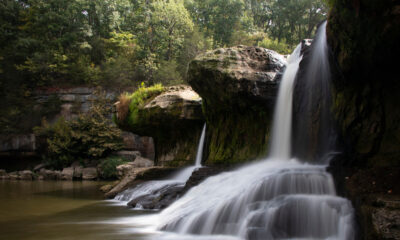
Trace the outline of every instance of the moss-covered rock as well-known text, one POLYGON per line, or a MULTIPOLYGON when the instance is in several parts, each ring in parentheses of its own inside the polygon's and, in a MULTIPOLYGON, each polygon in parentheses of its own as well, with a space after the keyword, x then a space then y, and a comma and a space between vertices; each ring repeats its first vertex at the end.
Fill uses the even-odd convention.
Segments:
POLYGON ((400 84, 398 76, 398 57, 400 53, 400 6, 398 2, 386 0, 380 1, 362 1, 338 0, 333 2, 332 8, 328 21, 328 39, 338 63, 339 69, 334 79, 334 110, 345 141, 347 151, 352 153, 353 165, 368 166, 384 166, 399 165, 400 152, 399 148, 400 142, 400 110, 399 106, 400 98, 400 84))
POLYGON ((208 125, 205 156, 207 164, 220 164, 227 165, 247 161, 265 155, 270 128, 274 102, 277 94, 278 84, 282 71, 285 65, 285 59, 276 52, 262 48, 256 47, 237 46, 230 48, 223 48, 207 52, 198 56, 190 63, 188 73, 188 82, 203 99, 203 109, 208 125))
MULTIPOLYGON (((149 91, 145 93, 146 89, 141 88, 137 91, 142 91, 141 96, 135 96, 135 92, 130 100, 128 112, 123 119, 117 117, 118 125, 122 128, 140 135, 153 137, 155 144, 155 164, 162 166, 176 166, 189 165, 193 163, 195 158, 198 140, 200 136, 202 127, 204 123, 204 119, 201 106, 201 99, 197 93, 192 90, 189 86, 179 85, 160 89, 156 91, 149 91)), ((117 106, 117 109, 122 109, 122 107, 117 106)))
POLYGON ((392 234, 398 226, 388 227, 393 213, 398 214, 398 205, 397 210, 390 207, 382 207, 379 202, 399 201, 400 195, 397 188, 398 174, 400 163, 400 107, 400 83, 398 75, 398 57, 400 53, 400 2, 388 0, 375 1, 333 0, 328 21, 328 40, 332 49, 333 55, 336 59, 338 68, 333 79, 334 91, 334 111, 342 139, 344 154, 331 164, 335 167, 335 176, 342 187, 342 192, 351 199, 357 211, 357 217, 361 227, 360 239, 399 239, 392 234), (381 222, 383 216, 387 220, 381 222), (347 171, 345 176, 340 174, 347 171))

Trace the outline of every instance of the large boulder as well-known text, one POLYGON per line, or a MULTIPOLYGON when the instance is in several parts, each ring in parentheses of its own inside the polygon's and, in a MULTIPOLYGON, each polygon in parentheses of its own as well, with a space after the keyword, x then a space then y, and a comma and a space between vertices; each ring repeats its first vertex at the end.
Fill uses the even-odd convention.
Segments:
POLYGON ((269 135, 274 103, 282 72, 285 67, 286 61, 283 56, 271 50, 258 47, 237 46, 230 48, 223 48, 207 52, 198 56, 190 63, 188 73, 188 82, 203 99, 203 107, 207 122, 207 142, 208 154, 206 162, 210 164, 231 164, 250 160, 266 154, 267 141, 269 135))
POLYGON ((67 167, 69 168, 64 168, 61 173, 61 179, 64 180, 73 180, 74 174, 74 168, 72 167, 67 167))
MULTIPOLYGON (((118 124, 123 129, 145 136, 149 136, 152 138, 125 135, 125 144, 131 146, 131 150, 139 150, 143 156, 150 159, 154 159, 157 165, 166 166, 179 166, 192 164, 196 154, 197 144, 204 122, 204 118, 202 112, 202 101, 198 94, 193 91, 191 87, 183 85, 177 86, 167 87, 155 95, 148 94, 139 105, 135 106, 135 110, 130 109, 125 119, 119 119, 124 114, 117 114, 118 118, 118 124)), ((116 106, 117 110, 122 108, 119 101, 116 106)))

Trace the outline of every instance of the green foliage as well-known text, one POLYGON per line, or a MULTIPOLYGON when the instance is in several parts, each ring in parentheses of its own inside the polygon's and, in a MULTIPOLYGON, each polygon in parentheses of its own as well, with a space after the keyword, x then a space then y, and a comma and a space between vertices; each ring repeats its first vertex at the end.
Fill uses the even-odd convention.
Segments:
POLYGON ((144 102, 152 97, 157 95, 164 91, 164 87, 160 84, 156 84, 152 86, 148 87, 147 88, 143 82, 142 85, 134 92, 129 96, 130 100, 129 109, 128 119, 127 117, 128 124, 132 125, 136 123, 138 120, 138 114, 139 108, 144 102))
POLYGON ((116 167, 129 161, 121 157, 111 156, 113 157, 109 157, 101 161, 100 166, 99 164, 100 170, 100 174, 103 179, 116 179, 118 176, 116 167))
POLYGON ((267 37, 266 36, 259 44, 259 46, 269 49, 273 50, 281 54, 289 54, 292 52, 293 48, 293 47, 290 46, 283 41, 284 42, 278 42, 278 40, 277 39, 273 40, 267 37))
POLYGON ((161 61, 160 66, 157 70, 154 75, 154 82, 161 83, 164 85, 175 85, 183 83, 183 80, 179 72, 177 71, 178 65, 175 61, 161 61))
POLYGON ((109 118, 110 114, 109 110, 110 106, 106 98, 104 93, 99 92, 96 99, 93 101, 92 106, 88 113, 79 115, 77 118, 70 121, 67 121, 61 118, 53 125, 49 125, 44 121, 41 127, 35 128, 35 134, 47 140, 47 149, 45 157, 51 165, 57 168, 61 168, 69 165, 74 161, 80 159, 96 159, 101 158, 113 151, 120 150, 122 146, 121 131, 113 124, 109 118))
POLYGON ((325 18, 327 11, 324 0, 201 0, 105 0, 29 0, 25 1, 1 0, 0 6, 0 101, 1 129, 11 129, 26 118, 22 114, 33 108, 31 94, 38 87, 79 85, 111 87, 120 89, 129 86, 134 86, 141 82, 151 85, 158 82, 167 85, 184 82, 186 76, 188 64, 196 55, 212 48, 230 46, 239 44, 264 46, 285 54, 302 39, 312 37, 318 23, 325 18))

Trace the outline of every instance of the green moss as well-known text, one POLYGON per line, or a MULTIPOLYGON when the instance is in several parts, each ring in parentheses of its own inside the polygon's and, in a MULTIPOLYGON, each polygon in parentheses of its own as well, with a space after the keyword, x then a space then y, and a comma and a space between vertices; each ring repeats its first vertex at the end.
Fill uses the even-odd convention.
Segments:
POLYGON ((265 156, 267 152, 267 145, 270 129, 269 115, 264 108, 254 106, 246 110, 241 110, 230 112, 207 113, 209 119, 213 120, 207 124, 209 130, 207 164, 214 165, 228 165, 246 162, 252 160, 265 156))
POLYGON ((147 101, 153 97, 163 92, 164 88, 161 84, 157 84, 149 87, 145 87, 143 83, 137 90, 130 95, 129 96, 130 100, 129 109, 129 114, 127 120, 128 124, 133 125, 139 121, 139 114, 138 114, 140 107, 141 106, 147 101))

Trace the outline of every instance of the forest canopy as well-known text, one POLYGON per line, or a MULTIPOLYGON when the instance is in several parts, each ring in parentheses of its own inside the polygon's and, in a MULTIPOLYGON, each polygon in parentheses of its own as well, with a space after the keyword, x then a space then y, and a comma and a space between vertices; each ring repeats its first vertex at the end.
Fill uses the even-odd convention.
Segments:
POLYGON ((18 115, 25 103, 23 98, 29 98, 33 89, 52 86, 98 86, 118 88, 129 86, 136 86, 143 82, 147 85, 158 83, 169 85, 184 82, 188 64, 200 52, 219 47, 227 47, 240 44, 262 46, 284 54, 289 54, 296 44, 303 39, 312 37, 317 25, 326 17, 327 9, 323 0, 1 0, 0 5, 0 71, 1 113, 9 122, 13 115, 18 115))

